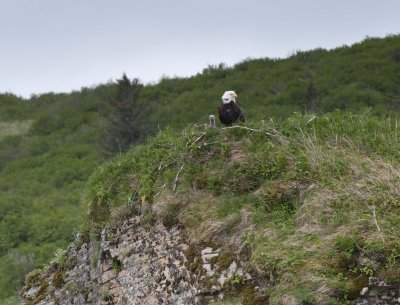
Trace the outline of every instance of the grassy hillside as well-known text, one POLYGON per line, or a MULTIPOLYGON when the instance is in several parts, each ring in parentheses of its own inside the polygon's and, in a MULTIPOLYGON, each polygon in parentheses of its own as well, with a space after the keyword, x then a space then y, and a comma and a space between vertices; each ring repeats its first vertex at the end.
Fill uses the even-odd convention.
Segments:
MULTIPOLYGON (((273 121, 257 121, 242 127, 219 129, 192 126, 179 133, 167 130, 111 162, 100 166, 90 178, 83 200, 88 215, 87 224, 89 232, 95 234, 107 222, 116 221, 116 208, 127 207, 131 198, 138 198, 134 204, 141 204, 150 223, 159 217, 166 225, 179 223, 185 230, 192 248, 217 245, 228 259, 237 255, 247 261, 247 268, 257 275, 260 282, 260 293, 268 296, 270 304, 344 304, 357 296, 366 283, 368 276, 374 275, 391 283, 398 283, 400 271, 400 229, 398 218, 400 210, 399 115, 386 118, 373 117, 369 113, 362 115, 335 112, 323 116, 295 115, 278 124, 273 121)), ((241 281, 237 279, 237 286, 226 299, 241 299, 247 305, 240 285, 241 281)))
MULTIPOLYGON (((103 140, 107 126, 103 115, 110 99, 116 95, 117 85, 111 83, 91 88, 86 88, 67 94, 49 93, 24 99, 8 94, 0 94, 0 301, 13 295, 23 283, 24 274, 48 261, 57 247, 65 247, 71 239, 80 222, 81 213, 79 203, 83 186, 92 171, 107 157, 99 145, 103 140)), ((235 90, 250 120, 268 120, 271 116, 277 122, 295 112, 314 112, 318 114, 338 109, 360 112, 368 108, 373 114, 384 114, 399 110, 400 100, 400 36, 396 35, 380 39, 369 38, 352 46, 344 46, 331 51, 319 49, 306 52, 298 52, 286 59, 262 59, 246 60, 231 67, 226 67, 222 64, 208 67, 198 74, 189 78, 165 78, 154 84, 143 86, 137 105, 146 109, 136 122, 142 133, 140 141, 168 126, 178 131, 192 123, 204 123, 210 114, 215 114, 222 94, 227 89, 235 90)), ((393 157, 398 155, 396 150, 391 150, 393 157)))

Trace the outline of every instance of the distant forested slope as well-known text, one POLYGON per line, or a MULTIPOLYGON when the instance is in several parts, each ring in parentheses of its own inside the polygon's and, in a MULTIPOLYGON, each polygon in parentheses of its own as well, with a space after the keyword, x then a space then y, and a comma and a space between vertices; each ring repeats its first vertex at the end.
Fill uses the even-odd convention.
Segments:
POLYGON ((367 39, 350 47, 345 46, 329 51, 321 49, 305 52, 298 52, 287 59, 263 59, 247 60, 227 69, 224 65, 210 66, 197 75, 186 79, 163 79, 157 85, 145 87, 141 96, 142 102, 150 104, 155 108, 150 120, 162 126, 169 125, 181 127, 192 121, 206 121, 208 114, 215 113, 215 109, 223 92, 228 89, 234 90, 239 94, 238 99, 245 108, 249 118, 258 119, 273 116, 286 116, 294 111, 327 112, 337 109, 357 111, 366 107, 371 107, 378 113, 400 109, 400 36, 391 36, 384 39, 367 39))
POLYGON ((15 304, 12 296, 16 294, 24 279, 26 272, 46 263, 57 248, 64 247, 73 237, 73 231, 77 229, 81 217, 80 200, 80 193, 88 177, 101 160, 101 155, 97 148, 98 138, 101 128, 101 118, 99 114, 99 106, 110 92, 106 85, 92 90, 85 90, 69 94, 47 94, 27 100, 21 100, 9 94, 0 95, 0 169, 0 304, 15 304))
MULTIPOLYGON (((80 193, 90 174, 99 163, 109 157, 101 146, 107 131, 106 113, 109 101, 115 96, 118 89, 116 82, 65 94, 49 93, 24 99, 8 94, 0 94, 0 302, 10 302, 23 281, 25 273, 47 262, 57 248, 66 246, 77 229, 82 214, 80 204, 80 193)), ((329 51, 321 49, 296 53, 286 59, 249 59, 228 68, 222 64, 207 67, 200 73, 188 78, 163 78, 156 84, 145 85, 141 90, 136 106, 144 109, 135 124, 142 135, 136 140, 141 143, 148 136, 167 126, 179 129, 190 123, 206 123, 209 114, 215 114, 222 94, 225 90, 235 90, 239 95, 238 99, 246 110, 248 120, 255 120, 286 117, 294 112, 306 112, 324 113, 335 109, 363 111, 367 108, 374 113, 381 115, 400 110, 400 35, 394 35, 381 39, 369 38, 352 46, 345 46, 329 51)))

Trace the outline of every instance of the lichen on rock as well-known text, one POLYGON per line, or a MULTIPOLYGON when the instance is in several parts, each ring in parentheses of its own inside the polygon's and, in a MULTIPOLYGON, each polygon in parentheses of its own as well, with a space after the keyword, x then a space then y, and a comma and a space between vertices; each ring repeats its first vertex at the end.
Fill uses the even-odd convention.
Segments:
POLYGON ((64 304, 179 304, 203 304, 222 298, 224 286, 235 276, 240 276, 248 280, 252 278, 235 260, 225 269, 218 268, 218 259, 221 250, 206 247, 188 258, 185 254, 191 246, 186 243, 181 230, 177 227, 167 228, 160 222, 147 229, 139 224, 143 221, 142 216, 134 216, 113 228, 110 224, 104 228, 101 233, 99 250, 95 251, 91 248, 97 247, 96 243, 84 242, 77 240, 68 248, 65 254, 75 263, 70 269, 61 271, 57 269, 43 273, 36 280, 32 280, 23 290, 21 296, 25 305, 64 304), (197 259, 200 263, 200 268, 191 270, 190 266, 193 262, 187 259, 197 259), (93 255, 98 255, 97 264, 93 267, 93 255))

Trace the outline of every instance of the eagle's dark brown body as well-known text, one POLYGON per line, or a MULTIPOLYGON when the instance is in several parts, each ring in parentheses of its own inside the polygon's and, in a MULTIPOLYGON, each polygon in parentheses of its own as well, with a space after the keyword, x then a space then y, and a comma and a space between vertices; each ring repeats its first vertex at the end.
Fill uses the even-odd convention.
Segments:
POLYGON ((221 123, 227 126, 229 126, 238 121, 240 121, 244 122, 244 117, 245 113, 244 111, 238 103, 233 101, 230 101, 230 102, 226 104, 222 104, 218 107, 217 108, 219 116, 221 123))

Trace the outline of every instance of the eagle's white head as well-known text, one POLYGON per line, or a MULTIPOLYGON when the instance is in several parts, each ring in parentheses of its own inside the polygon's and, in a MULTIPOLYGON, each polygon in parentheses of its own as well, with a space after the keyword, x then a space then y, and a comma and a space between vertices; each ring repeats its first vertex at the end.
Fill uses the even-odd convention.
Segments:
POLYGON ((231 101, 236 102, 235 98, 237 97, 237 93, 236 95, 235 91, 225 91, 223 95, 222 96, 222 100, 223 104, 229 104, 231 101))

